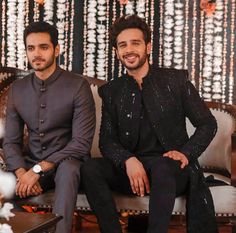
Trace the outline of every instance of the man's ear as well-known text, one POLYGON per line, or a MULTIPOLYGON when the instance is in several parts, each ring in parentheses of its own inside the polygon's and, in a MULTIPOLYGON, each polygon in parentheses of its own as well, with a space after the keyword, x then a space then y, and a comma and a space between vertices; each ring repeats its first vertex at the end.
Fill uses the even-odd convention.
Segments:
POLYGON ((58 43, 55 48, 55 56, 58 57, 60 53, 60 47, 58 43))
POLYGON ((152 47, 152 46, 151 42, 148 42, 147 45, 147 54, 150 55, 152 47))
POLYGON ((115 52, 118 60, 120 59, 117 48, 115 48, 115 52))

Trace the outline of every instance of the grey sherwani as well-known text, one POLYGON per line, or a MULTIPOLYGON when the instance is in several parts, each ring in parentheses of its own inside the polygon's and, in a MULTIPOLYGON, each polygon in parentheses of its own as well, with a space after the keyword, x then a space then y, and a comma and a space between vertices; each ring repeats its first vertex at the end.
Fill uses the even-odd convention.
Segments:
MULTIPOLYGON (((28 168, 38 162, 43 160, 57 164, 57 170, 55 178, 56 190, 56 198, 54 211, 64 216, 67 222, 71 222, 71 219, 76 198, 79 180, 79 173, 80 161, 84 161, 88 158, 91 147, 94 132, 95 122, 95 111, 94 102, 89 85, 86 80, 79 76, 63 70, 58 67, 54 73, 46 80, 42 81, 33 74, 29 75, 21 80, 14 82, 9 91, 6 119, 6 132, 3 146, 8 170, 13 171, 21 167, 28 168), (28 147, 29 149, 25 158, 22 150, 24 126, 26 125, 29 135, 28 147), (67 212, 63 209, 67 207, 67 212), (71 184, 69 181, 73 180, 71 184)), ((64 223, 59 232, 70 232, 64 223)))

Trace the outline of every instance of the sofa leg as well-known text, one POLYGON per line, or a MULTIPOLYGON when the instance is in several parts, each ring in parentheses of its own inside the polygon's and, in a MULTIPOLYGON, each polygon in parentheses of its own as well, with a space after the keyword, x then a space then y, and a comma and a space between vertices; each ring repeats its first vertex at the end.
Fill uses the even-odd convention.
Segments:
POLYGON ((233 223, 232 229, 232 233, 236 233, 236 222, 234 225, 233 223))
POLYGON ((72 232, 75 233, 79 232, 82 228, 82 220, 77 211, 75 211, 73 217, 73 223, 72 228, 73 228, 72 232))

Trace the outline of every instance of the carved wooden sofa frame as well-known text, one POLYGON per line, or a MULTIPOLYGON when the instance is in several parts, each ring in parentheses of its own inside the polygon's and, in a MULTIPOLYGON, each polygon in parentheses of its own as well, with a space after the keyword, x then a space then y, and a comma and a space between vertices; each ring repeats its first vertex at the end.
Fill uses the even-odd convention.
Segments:
MULTIPOLYGON (((204 170, 206 175, 213 175, 215 179, 219 184, 223 181, 223 184, 209 188, 212 193, 216 211, 216 216, 220 223, 225 223, 232 226, 232 232, 236 233, 236 138, 235 129, 236 109, 235 105, 224 104, 212 102, 206 102, 206 103, 216 118, 218 123, 218 131, 216 136, 205 152, 202 155, 199 160, 204 170)), ((114 193, 114 197, 117 205, 117 211, 122 212, 126 212, 134 214, 148 214, 148 206, 149 196, 144 197, 130 196, 114 193)), ((1 67, 0 70, 0 117, 4 120, 5 113, 7 92, 10 84, 16 79, 21 78, 28 73, 14 68, 1 67)), ((101 156, 98 146, 98 134, 100 125, 101 109, 101 100, 98 96, 97 92, 97 88, 105 83, 105 81, 99 80, 93 78, 85 77, 90 84, 95 99, 97 119, 96 130, 91 153, 94 156, 101 156)), ((52 208, 54 194, 53 190, 36 197, 33 197, 21 200, 21 204, 43 208, 52 208)), ((91 212, 88 202, 84 193, 79 193, 78 196, 76 206, 76 211, 83 212, 91 212)), ((173 216, 185 216, 185 197, 177 197, 173 211, 173 216)), ((187 130, 190 135, 193 133, 194 129, 187 119, 187 130)))

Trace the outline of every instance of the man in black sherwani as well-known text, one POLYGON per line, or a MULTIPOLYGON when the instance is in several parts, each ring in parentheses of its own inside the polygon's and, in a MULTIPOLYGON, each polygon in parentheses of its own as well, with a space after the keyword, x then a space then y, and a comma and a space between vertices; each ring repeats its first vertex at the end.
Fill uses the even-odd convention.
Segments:
POLYGON ((197 91, 188 79, 187 71, 154 67, 149 64, 148 58, 151 51, 151 37, 148 25, 136 15, 124 16, 116 20, 111 29, 111 38, 112 44, 116 51, 117 56, 128 72, 98 89, 103 102, 100 138, 100 150, 105 158, 93 159, 85 163, 81 170, 85 189, 90 205, 97 217, 102 233, 122 233, 115 204, 112 195, 111 190, 142 196, 150 194, 148 233, 167 233, 170 219, 176 196, 186 194, 188 202, 187 214, 188 220, 188 233, 216 233, 217 231, 211 194, 205 184, 203 175, 196 160, 207 147, 216 133, 217 128, 216 121, 211 113, 199 96, 197 91), (189 138, 186 129, 186 116, 196 128, 195 133, 189 138))

